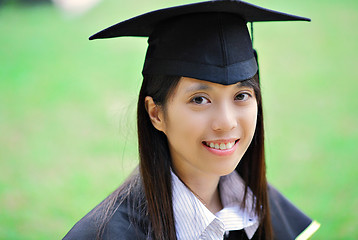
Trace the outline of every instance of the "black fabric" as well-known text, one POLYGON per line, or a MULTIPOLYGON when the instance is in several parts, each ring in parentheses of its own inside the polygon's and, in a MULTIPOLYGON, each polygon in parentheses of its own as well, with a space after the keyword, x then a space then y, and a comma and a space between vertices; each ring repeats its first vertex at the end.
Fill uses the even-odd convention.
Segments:
POLYGON ((194 13, 204 13, 213 12, 232 13, 237 15, 244 19, 247 22, 278 21, 309 21, 311 19, 294 15, 268 9, 239 0, 216 0, 212 1, 208 1, 172 7, 158 10, 146 13, 116 24, 109 27, 91 36, 89 40, 101 38, 110 38, 122 36, 139 36, 146 37, 150 36, 158 24, 171 18, 194 13))
POLYGON ((108 38, 123 36, 141 36, 148 37, 148 48, 142 73, 144 74, 181 76, 194 78, 226 85, 233 84, 253 77, 258 70, 253 51, 251 39, 246 24, 250 21, 286 21, 297 20, 310 21, 310 19, 296 16, 263 8, 241 1, 235 0, 227 1, 211 1, 185 5, 159 10, 145 14, 136 17, 114 25, 93 35, 89 39, 108 38))
MULTIPOLYGON (((226 236, 225 235, 224 240, 249 240, 247 236, 247 235, 244 230, 239 230, 235 231, 230 231, 228 236, 226 236)), ((250 240, 255 240, 255 235, 254 237, 250 240)))
POLYGON ((254 56, 250 36, 246 26, 246 22, 237 15, 232 14, 214 13, 198 13, 178 17, 159 25, 151 35, 148 41, 149 45, 143 70, 143 74, 148 74, 171 75, 189 77, 226 85, 233 84, 253 77, 257 71, 257 65, 254 56))
MULTIPOLYGON (((268 192, 269 196, 271 216, 274 235, 274 239, 279 240, 289 240, 294 239, 309 226, 312 220, 304 214, 298 209, 272 186, 269 186, 268 192)), ((103 240, 141 240, 150 239, 150 233, 148 236, 149 222, 147 218, 140 216, 136 210, 142 204, 138 203, 131 203, 131 199, 127 199, 114 207, 119 207, 109 222, 104 232, 103 240)), ((93 210, 77 223, 74 226, 63 239, 66 240, 87 240, 96 239, 98 215, 98 211, 93 210)), ((246 233, 242 230, 240 231, 231 231, 225 239, 232 240, 247 240, 246 233)), ((257 231, 251 240, 257 240, 259 239, 257 231)), ((135 195, 137 193, 131 193, 135 195)))
MULTIPOLYGON (((148 235, 149 222, 147 218, 142 218, 139 214, 135 209, 139 210, 138 209, 138 203, 133 204, 130 198, 128 198, 123 201, 117 202, 114 208, 118 208, 117 209, 104 230, 102 238, 104 240, 121 240, 119 239, 128 240, 140 240, 151 239, 148 235)), ((94 209, 85 216, 78 222, 72 228, 62 240, 92 240, 96 239, 98 232, 99 219, 99 215, 102 209, 101 210, 101 204, 94 209)))
POLYGON ((279 192, 274 187, 270 186, 269 189, 269 200, 270 204, 271 218, 275 236, 275 239, 280 239, 293 240, 311 224, 312 220, 297 208, 289 201, 279 192))

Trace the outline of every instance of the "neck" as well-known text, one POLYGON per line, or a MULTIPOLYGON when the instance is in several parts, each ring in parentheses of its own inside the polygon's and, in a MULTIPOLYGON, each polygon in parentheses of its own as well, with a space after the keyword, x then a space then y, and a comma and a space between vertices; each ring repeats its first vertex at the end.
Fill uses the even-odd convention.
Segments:
POLYGON ((177 172, 176 173, 181 180, 193 193, 210 211, 214 214, 219 211, 223 208, 220 197, 218 186, 219 181, 220 177, 218 176, 213 177, 213 176, 202 175, 199 177, 197 176, 183 175, 177 172))

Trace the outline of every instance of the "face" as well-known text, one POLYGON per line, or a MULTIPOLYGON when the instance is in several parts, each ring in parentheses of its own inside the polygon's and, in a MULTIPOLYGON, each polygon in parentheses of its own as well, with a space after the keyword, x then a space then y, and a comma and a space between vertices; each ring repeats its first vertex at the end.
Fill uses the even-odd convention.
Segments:
POLYGON ((242 85, 241 83, 230 85, 224 85, 183 77, 179 82, 173 93, 169 98, 164 108, 158 108, 158 121, 153 125, 159 130, 164 132, 167 137, 168 141, 174 169, 177 174, 192 177, 204 175, 222 176, 230 173, 234 170, 247 149, 253 137, 256 125, 257 113, 257 104, 254 91, 251 87, 242 85))

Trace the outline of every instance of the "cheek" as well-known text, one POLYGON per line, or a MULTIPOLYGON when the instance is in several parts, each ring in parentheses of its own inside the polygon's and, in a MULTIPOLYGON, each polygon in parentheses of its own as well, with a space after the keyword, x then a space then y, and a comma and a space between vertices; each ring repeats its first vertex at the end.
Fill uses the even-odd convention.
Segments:
POLYGON ((170 109, 166 118, 166 124, 167 128, 165 133, 170 141, 173 143, 179 141, 189 142, 196 141, 196 139, 200 138, 203 129, 205 124, 205 119, 208 119, 202 114, 196 114, 186 108, 176 107, 178 108, 172 108, 170 112, 170 109))
POLYGON ((257 118, 257 114, 258 110, 256 104, 255 106, 249 109, 248 110, 245 115, 244 119, 243 123, 244 121, 245 126, 246 134, 252 137, 254 134, 256 128, 257 118))

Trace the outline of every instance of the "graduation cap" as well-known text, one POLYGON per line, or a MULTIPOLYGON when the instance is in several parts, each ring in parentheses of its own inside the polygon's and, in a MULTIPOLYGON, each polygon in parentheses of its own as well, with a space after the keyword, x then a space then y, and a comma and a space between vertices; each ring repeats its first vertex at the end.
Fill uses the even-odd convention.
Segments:
POLYGON ((178 6, 154 11, 132 18, 109 27, 93 35, 89 39, 111 38, 123 36, 131 36, 148 37, 148 47, 142 74, 184 76, 226 85, 235 83, 252 77, 259 71, 247 25, 248 22, 274 21, 310 21, 310 19, 267 9, 238 0, 216 0, 178 6))

